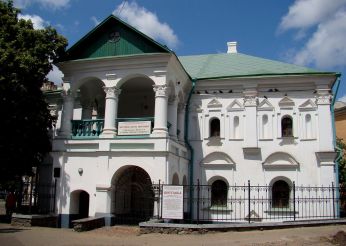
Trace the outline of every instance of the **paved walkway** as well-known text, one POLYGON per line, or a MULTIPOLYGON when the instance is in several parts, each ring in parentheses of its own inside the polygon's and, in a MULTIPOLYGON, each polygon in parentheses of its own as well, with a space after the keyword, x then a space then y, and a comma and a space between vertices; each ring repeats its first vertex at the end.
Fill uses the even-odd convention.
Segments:
POLYGON ((187 245, 191 246, 210 245, 255 245, 259 246, 294 245, 333 245, 337 242, 341 245, 346 245, 346 225, 297 228, 261 231, 227 232, 209 233, 202 235, 176 235, 152 234, 138 235, 139 230, 138 227, 123 227, 118 226, 101 228, 93 231, 79 233, 68 229, 42 228, 38 227, 26 228, 13 227, 8 224, 0 224, 0 246, 14 246, 31 245, 35 246, 44 245, 49 245, 53 246, 58 245, 81 245, 85 246, 92 245, 158 245, 171 246, 187 245))

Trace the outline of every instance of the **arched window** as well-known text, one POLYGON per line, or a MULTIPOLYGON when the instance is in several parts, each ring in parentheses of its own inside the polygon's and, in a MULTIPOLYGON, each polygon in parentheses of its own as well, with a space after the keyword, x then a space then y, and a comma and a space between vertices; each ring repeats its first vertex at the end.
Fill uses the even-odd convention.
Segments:
POLYGON ((288 208, 289 206, 290 188, 286 181, 280 180, 279 180, 275 182, 272 187, 272 207, 275 208, 288 208))
POLYGON ((308 139, 312 138, 312 123, 311 116, 310 114, 306 114, 305 117, 305 124, 306 138, 308 139))
POLYGON ((210 137, 219 137, 220 135, 220 120, 217 118, 215 118, 210 121, 210 137))
POLYGON ((293 121, 291 117, 289 116, 284 116, 281 121, 281 129, 282 137, 293 137, 293 121))
POLYGON ((224 181, 220 180, 217 180, 212 183, 211 192, 211 205, 214 206, 227 206, 227 194, 228 190, 227 185, 224 181))
POLYGON ((176 172, 173 176, 172 181, 172 185, 179 185, 179 178, 177 173, 176 172))
POLYGON ((267 138, 269 137, 268 134, 269 136, 268 131, 268 117, 267 115, 263 115, 262 118, 262 138, 267 138))
POLYGON ((235 139, 236 139, 240 138, 239 127, 239 117, 237 116, 235 116, 233 120, 233 134, 235 139))

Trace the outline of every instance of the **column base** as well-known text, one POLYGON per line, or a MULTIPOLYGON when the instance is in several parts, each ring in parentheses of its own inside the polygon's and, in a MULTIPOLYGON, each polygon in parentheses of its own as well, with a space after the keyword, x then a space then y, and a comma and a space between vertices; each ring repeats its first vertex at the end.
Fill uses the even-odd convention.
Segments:
POLYGON ((154 128, 152 133, 151 135, 155 137, 168 137, 169 135, 167 129, 168 128, 154 128))
POLYGON ((106 130, 104 129, 102 133, 99 136, 99 138, 114 138, 117 134, 116 129, 106 129, 106 130))

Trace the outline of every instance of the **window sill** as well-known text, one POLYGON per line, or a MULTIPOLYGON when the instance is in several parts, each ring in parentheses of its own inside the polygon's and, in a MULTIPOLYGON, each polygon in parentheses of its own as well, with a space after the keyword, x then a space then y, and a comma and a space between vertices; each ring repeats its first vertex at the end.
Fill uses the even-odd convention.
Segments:
POLYGON ((233 211, 230 207, 226 206, 209 206, 211 207, 207 207, 202 210, 208 210, 214 212, 233 212, 233 211))
POLYGON ((295 211, 291 208, 272 208, 266 211, 264 211, 264 213, 268 213, 270 215, 284 215, 293 216, 294 214, 298 214, 298 211, 295 211))

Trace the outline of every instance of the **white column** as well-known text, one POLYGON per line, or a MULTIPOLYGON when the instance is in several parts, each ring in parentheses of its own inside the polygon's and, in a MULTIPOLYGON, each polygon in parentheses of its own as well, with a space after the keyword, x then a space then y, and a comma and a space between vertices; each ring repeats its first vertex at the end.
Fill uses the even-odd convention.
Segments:
POLYGON ((329 90, 329 88, 326 88, 322 89, 318 89, 317 92, 317 100, 316 100, 318 107, 318 118, 319 140, 319 150, 322 151, 334 151, 333 142, 332 122, 330 108, 331 100, 331 96, 329 90))
POLYGON ((178 106, 178 128, 180 132, 178 137, 180 141, 184 141, 185 129, 185 104, 183 103, 179 103, 178 106))
POLYGON ((165 85, 154 85, 153 88, 154 88, 155 96, 155 116, 153 134, 156 135, 166 136, 168 135, 167 128, 167 105, 168 91, 168 87, 165 85))
POLYGON ((170 96, 168 99, 168 121, 171 125, 169 130, 169 134, 173 139, 177 139, 177 102, 177 98, 174 94, 174 96, 170 96))
POLYGON ((59 136, 64 138, 66 137, 70 137, 72 128, 71 120, 73 119, 74 101, 74 93, 69 89, 65 90, 64 89, 62 93, 63 101, 63 105, 62 114, 61 125, 59 133, 59 136))
POLYGON ((104 127, 102 134, 99 136, 102 138, 111 138, 115 136, 116 134, 116 125, 115 121, 117 117, 118 102, 118 98, 121 91, 121 90, 115 87, 104 87, 104 90, 106 94, 105 106, 105 110, 104 127))
POLYGON ((258 139, 257 132, 257 103, 258 99, 257 95, 257 91, 254 87, 250 89, 245 89, 243 93, 244 95, 244 104, 246 117, 245 120, 245 127, 244 134, 245 132, 244 141, 244 147, 249 148, 257 148, 257 137, 258 139))

